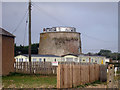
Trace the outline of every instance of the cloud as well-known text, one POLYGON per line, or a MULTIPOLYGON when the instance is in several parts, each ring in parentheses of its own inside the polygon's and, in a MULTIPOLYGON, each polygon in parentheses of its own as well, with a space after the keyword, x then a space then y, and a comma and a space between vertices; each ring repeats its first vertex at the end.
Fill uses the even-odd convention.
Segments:
MULTIPOLYGON (((96 2, 89 2, 83 3, 85 2, 73 3, 75 2, 67 3, 69 2, 65 3, 54 3, 45 3, 39 2, 41 3, 36 2, 36 4, 34 1, 32 8, 32 43, 39 42, 40 33, 41 33, 43 28, 45 27, 64 26, 72 26, 76 27, 77 31, 81 33, 82 35, 82 45, 83 49, 90 48, 96 49, 105 48, 108 46, 112 47, 116 47, 117 45, 117 31, 118 27, 117 23, 118 17, 117 8, 117 3, 113 2, 104 2, 100 3, 96 2), (102 40, 109 41, 113 41, 110 43, 105 43, 101 41, 97 41, 92 38, 89 38, 84 35, 85 34, 86 34, 92 37, 98 38, 102 40)), ((3 3, 3 9, 2 13, 3 17, 3 27, 10 32, 12 32, 16 27, 22 18, 24 14, 28 7, 28 3, 15 3, 5 2, 7 3, 3 3)), ((25 45, 29 44, 28 43, 28 34, 27 36, 28 31, 25 33, 25 23, 26 21, 24 20, 20 27, 18 29, 14 34, 16 35, 16 39, 17 45, 22 44, 23 44, 24 36, 24 34, 26 34, 26 40, 25 45)), ((116 49, 111 48, 111 50, 115 51, 116 49)))

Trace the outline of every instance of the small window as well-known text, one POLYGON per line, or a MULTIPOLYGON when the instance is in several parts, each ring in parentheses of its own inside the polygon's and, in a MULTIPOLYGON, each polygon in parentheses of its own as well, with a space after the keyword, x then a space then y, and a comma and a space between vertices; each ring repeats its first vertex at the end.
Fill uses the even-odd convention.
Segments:
POLYGON ((16 58, 16 62, 18 62, 18 58, 16 58))
POLYGON ((76 58, 73 60, 76 62, 79 60, 76 58))
POLYGON ((91 59, 92 61, 93 63, 93 59, 91 59))
POLYGON ((80 59, 80 63, 82 60, 83 59, 80 59))
POLYGON ((25 58, 26 63, 27 62, 27 58, 25 58))
POLYGON ((41 60, 43 59, 39 58, 39 62, 43 61, 41 60))
POLYGON ((62 61, 65 61, 65 58, 62 58, 62 61))
POLYGON ((66 58, 66 61, 70 62, 73 61, 73 58, 66 58))
POLYGON ((22 57, 22 61, 23 63, 23 59, 22 57))
POLYGON ((89 58, 88 59, 87 57, 86 62, 89 62, 89 58))
POLYGON ((21 60, 21 58, 19 58, 19 63, 21 60))
POLYGON ((46 61, 44 57, 44 63, 46 61))
POLYGON ((34 63, 36 60, 36 58, 33 58, 34 63))
POLYGON ((56 62, 56 58, 54 61, 56 62))

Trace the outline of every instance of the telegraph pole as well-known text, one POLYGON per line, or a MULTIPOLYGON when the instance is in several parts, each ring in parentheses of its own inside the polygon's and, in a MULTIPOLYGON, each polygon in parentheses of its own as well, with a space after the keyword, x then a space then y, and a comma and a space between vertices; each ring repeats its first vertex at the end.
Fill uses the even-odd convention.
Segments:
POLYGON ((31 70, 31 0, 29 0, 29 60, 30 68, 29 66, 30 70, 30 73, 32 73, 31 70))

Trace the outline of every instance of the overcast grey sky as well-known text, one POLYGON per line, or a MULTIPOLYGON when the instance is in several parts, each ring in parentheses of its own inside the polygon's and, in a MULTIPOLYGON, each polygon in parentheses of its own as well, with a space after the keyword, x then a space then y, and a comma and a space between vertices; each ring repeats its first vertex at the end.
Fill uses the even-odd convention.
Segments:
MULTIPOLYGON (((115 52, 118 50, 118 3, 116 2, 74 2, 76 3, 70 2, 63 3, 58 2, 58 3, 51 2, 51 3, 33 2, 32 9, 32 43, 37 43, 39 42, 40 32, 41 34, 43 28, 45 27, 46 28, 58 26, 66 26, 75 27, 77 31, 81 33, 82 45, 82 50, 84 53, 89 52, 97 52, 101 49, 109 49, 115 52)), ((3 14, 2 20, 3 18, 2 26, 3 28, 12 33, 17 26, 20 22, 28 8, 28 3, 23 3, 8 2, 4 2, 2 5, 2 16, 3 14)), ((27 14, 22 23, 17 29, 14 33, 15 37, 16 35, 15 43, 17 43, 17 45, 24 44, 24 45, 28 45, 28 29, 26 32, 25 26, 26 28, 26 24, 27 14), (25 40, 24 38, 25 35, 25 40)))

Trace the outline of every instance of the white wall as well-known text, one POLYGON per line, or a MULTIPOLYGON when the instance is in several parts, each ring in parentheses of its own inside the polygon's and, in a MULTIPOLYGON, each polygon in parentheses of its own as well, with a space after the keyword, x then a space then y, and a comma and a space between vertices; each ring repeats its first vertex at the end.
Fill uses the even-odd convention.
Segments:
MULTIPOLYGON (((42 61, 40 62, 44 61, 44 58, 46 62, 54 62, 56 58, 56 61, 61 61, 61 57, 31 57, 31 61, 42 61)), ((28 62, 29 60, 29 58, 25 56, 21 55, 19 55, 15 57, 17 63, 18 62, 28 62)))
POLYGON ((110 60, 111 59, 107 58, 105 59, 105 63, 108 62, 110 62, 110 60))
MULTIPOLYGON (((43 62, 45 58, 45 62, 55 62, 55 60, 56 58, 56 61, 61 62, 62 60, 62 62, 66 61, 64 62, 71 60, 69 59, 70 57, 72 61, 75 62, 79 62, 86 63, 87 62, 88 63, 89 62, 89 58, 91 58, 91 63, 95 63, 102 64, 102 60, 104 65, 105 64, 107 64, 105 62, 106 58, 105 57, 93 56, 81 56, 77 57, 72 55, 66 55, 68 56, 60 57, 31 57, 31 61, 39 61, 43 62)), ((19 55, 15 57, 16 61, 16 62, 20 62, 20 61, 24 62, 28 62, 29 60, 29 58, 25 56, 21 55, 19 55)))
POLYGON ((102 64, 102 60, 104 65, 105 63, 105 57, 97 56, 79 56, 79 62, 85 63, 83 62, 87 63, 86 62, 88 63, 89 61, 89 57, 91 61, 89 62, 92 63, 102 64))
POLYGON ((21 55, 19 55, 15 57, 16 62, 28 62, 29 61, 28 57, 21 55))

